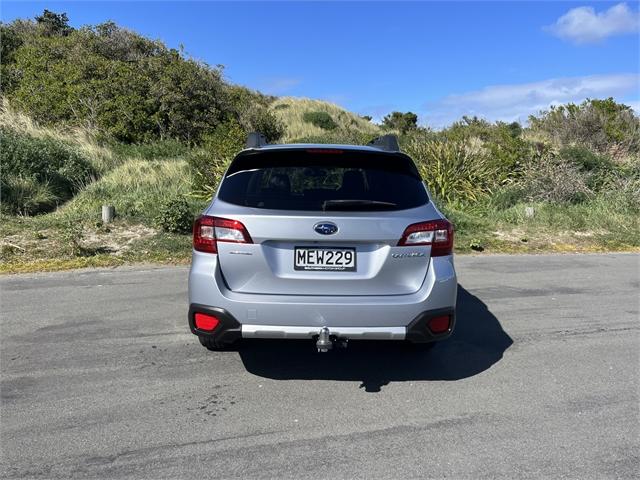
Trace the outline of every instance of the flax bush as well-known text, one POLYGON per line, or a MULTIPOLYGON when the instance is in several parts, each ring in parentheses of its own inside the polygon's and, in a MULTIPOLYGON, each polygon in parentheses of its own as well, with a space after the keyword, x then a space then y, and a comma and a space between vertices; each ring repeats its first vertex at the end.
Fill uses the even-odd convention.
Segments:
POLYGON ((410 140, 405 148, 406 153, 412 157, 417 165, 432 194, 442 201, 449 203, 458 201, 467 202, 475 202, 491 193, 496 180, 497 170, 481 150, 469 148, 465 142, 456 141, 424 140, 417 137, 410 140))

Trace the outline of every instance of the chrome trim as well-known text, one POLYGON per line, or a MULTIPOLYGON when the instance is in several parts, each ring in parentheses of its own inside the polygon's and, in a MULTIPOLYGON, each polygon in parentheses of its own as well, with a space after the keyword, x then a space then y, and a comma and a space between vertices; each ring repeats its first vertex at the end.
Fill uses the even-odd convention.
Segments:
MULTIPOLYGON (((242 338, 260 338, 283 339, 300 339, 311 338, 317 335, 324 325, 320 326, 283 326, 243 324, 241 328, 242 334, 242 338)), ((406 333, 406 327, 335 327, 329 326, 331 335, 352 339, 381 340, 401 340, 405 339, 406 333)))

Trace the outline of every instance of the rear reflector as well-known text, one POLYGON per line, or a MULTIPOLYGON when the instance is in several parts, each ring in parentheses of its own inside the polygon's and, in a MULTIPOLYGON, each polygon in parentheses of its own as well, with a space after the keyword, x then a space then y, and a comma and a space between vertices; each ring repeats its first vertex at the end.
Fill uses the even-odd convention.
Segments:
POLYGON ((428 326, 432 333, 437 334, 443 333, 449 330, 450 326, 450 316, 446 315, 447 316, 440 316, 432 318, 428 322, 428 326))
POLYGON ((220 323, 218 318, 215 317, 215 316, 202 313, 195 313, 194 317, 195 323, 196 328, 200 330, 209 331, 213 331, 218 325, 220 323))

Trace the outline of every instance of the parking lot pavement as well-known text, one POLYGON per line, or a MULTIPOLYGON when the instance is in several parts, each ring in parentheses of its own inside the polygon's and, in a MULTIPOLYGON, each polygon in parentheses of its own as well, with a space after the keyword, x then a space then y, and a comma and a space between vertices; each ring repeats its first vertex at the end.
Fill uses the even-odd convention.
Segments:
POLYGON ((0 277, 2 322, 0 333, 2 478, 354 478, 637 478, 640 469, 639 334, 640 256, 631 254, 602 255, 466 256, 456 258, 460 283, 458 325, 454 337, 428 351, 383 342, 351 343, 347 350, 316 354, 312 342, 246 342, 233 351, 213 353, 203 349, 187 328, 187 268, 131 268, 0 277))

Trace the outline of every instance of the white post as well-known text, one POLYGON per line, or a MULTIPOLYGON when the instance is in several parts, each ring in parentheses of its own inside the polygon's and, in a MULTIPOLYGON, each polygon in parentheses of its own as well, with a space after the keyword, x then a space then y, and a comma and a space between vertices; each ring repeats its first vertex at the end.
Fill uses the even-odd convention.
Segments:
POLYGON ((115 216, 115 207, 111 205, 102 205, 102 222, 106 224, 107 223, 111 223, 113 220, 115 216))
POLYGON ((535 212, 534 207, 527 206, 529 207, 525 207, 525 217, 528 218, 533 218, 535 214, 535 212))

